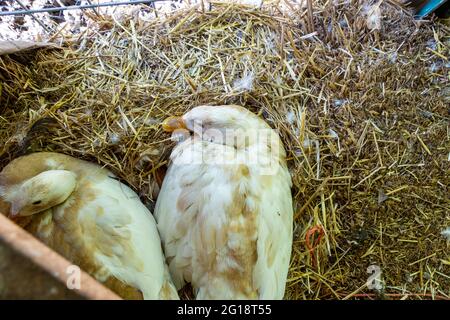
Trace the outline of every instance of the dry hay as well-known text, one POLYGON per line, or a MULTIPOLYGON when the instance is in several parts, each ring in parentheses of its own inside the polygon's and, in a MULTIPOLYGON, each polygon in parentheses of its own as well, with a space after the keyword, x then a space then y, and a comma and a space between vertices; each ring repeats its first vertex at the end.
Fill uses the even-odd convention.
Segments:
POLYGON ((317 2, 312 17, 303 9, 293 8, 290 15, 285 14, 275 5, 268 5, 262 10, 236 5, 214 5, 211 12, 200 7, 175 13, 165 20, 144 24, 133 18, 119 23, 103 18, 104 29, 82 37, 69 48, 61 50, 41 50, 30 56, 1 57, 0 138, 4 142, 0 150, 0 168, 20 154, 41 150, 59 151, 106 165, 134 188, 151 208, 157 188, 154 178, 167 161, 172 145, 168 135, 161 130, 160 123, 167 115, 178 115, 197 105, 239 103, 258 113, 280 133, 288 152, 290 169, 293 175, 296 219, 293 252, 286 297, 290 299, 330 299, 355 298, 408 299, 446 298, 450 296, 450 247, 440 232, 450 224, 449 179, 449 153, 450 149, 448 63, 449 46, 448 29, 438 23, 418 24, 405 12, 389 2, 380 3, 381 17, 372 15, 376 10, 366 4, 355 2, 336 4, 317 2), (376 291, 366 287, 369 265, 379 265, 382 271, 383 289, 376 291), (305 236, 317 225, 325 232, 317 247, 310 251, 305 245, 305 236))

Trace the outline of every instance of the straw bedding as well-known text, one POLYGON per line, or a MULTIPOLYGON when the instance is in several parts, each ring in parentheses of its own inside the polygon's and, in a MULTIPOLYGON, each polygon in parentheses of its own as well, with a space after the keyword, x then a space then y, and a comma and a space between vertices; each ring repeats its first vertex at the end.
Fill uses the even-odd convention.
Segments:
MULTIPOLYGON (((58 151, 105 165, 138 192, 145 203, 152 209, 157 194, 159 181, 173 144, 160 127, 161 120, 170 115, 179 115, 199 104, 241 104, 263 117, 281 136, 286 147, 294 183, 295 217, 294 243, 286 295, 287 299, 397 299, 450 298, 450 263, 449 244, 440 232, 450 225, 449 168, 450 135, 449 124, 449 29, 437 22, 419 24, 394 2, 364 3, 355 1, 336 3, 317 1, 311 11, 284 3, 284 11, 275 2, 260 9, 234 4, 216 4, 208 11, 200 5, 150 22, 144 22, 132 16, 119 21, 106 16, 96 17, 99 27, 74 39, 66 39, 66 46, 60 50, 41 50, 27 54, 0 57, 0 168, 19 155, 40 150, 58 151), (382 288, 374 291, 367 287, 368 269, 372 264, 381 267, 382 288)), ((192 296, 186 291, 183 298, 192 296)))

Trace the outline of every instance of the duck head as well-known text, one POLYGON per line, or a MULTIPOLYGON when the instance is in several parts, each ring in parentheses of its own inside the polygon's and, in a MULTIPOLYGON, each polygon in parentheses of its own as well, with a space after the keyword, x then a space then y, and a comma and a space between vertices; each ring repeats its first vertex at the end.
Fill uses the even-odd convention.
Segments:
POLYGON ((62 203, 72 194, 76 187, 76 176, 73 172, 65 170, 49 170, 40 173, 20 183, 14 185, 0 184, 0 199, 10 204, 10 209, 9 216, 13 218, 21 216, 29 216, 44 211, 62 203))
POLYGON ((174 132, 177 130, 187 130, 202 139, 207 141, 234 146, 238 148, 247 146, 256 143, 258 137, 264 130, 270 132, 272 131, 267 124, 254 114, 243 107, 235 105, 209 106, 197 106, 180 117, 168 117, 162 124, 163 131, 174 132))

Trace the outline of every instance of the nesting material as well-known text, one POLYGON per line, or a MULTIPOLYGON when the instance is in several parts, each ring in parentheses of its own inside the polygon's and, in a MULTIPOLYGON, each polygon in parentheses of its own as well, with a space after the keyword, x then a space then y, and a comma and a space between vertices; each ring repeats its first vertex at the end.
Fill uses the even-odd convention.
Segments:
POLYGON ((447 241, 450 241, 450 227, 445 228, 447 229, 442 230, 441 235, 447 239, 447 241))
POLYGON ((159 125, 168 116, 179 115, 199 104, 241 104, 263 117, 281 136, 286 148, 294 184, 295 216, 294 244, 286 295, 287 299, 422 299, 427 298, 448 299, 450 295, 450 249, 441 232, 450 224, 449 177, 449 48, 448 29, 437 22, 417 24, 406 11, 389 1, 373 3, 317 1, 311 10, 284 1, 287 11, 277 4, 266 4, 261 9, 234 4, 213 4, 211 12, 201 5, 150 22, 131 17, 123 22, 103 15, 97 20, 103 27, 74 39, 66 39, 67 48, 62 50, 43 49, 27 55, 0 57, 1 94, 0 102, 0 168, 19 155, 29 152, 47 150, 62 152, 106 166, 137 191, 150 208, 155 201, 161 174, 174 143, 159 125), (380 267, 382 289, 373 288, 368 280, 376 266, 380 267))

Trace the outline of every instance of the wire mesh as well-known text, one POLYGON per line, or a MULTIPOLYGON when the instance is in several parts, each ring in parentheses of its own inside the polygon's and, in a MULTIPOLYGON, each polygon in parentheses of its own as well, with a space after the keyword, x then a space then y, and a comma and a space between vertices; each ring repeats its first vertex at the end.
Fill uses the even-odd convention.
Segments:
MULTIPOLYGON (((169 12, 184 5, 188 5, 191 1, 175 0, 0 0, 0 40, 33 40, 37 38, 48 38, 63 28, 71 34, 77 34, 89 28, 89 21, 92 16, 111 15, 118 15, 130 13, 144 15, 148 20, 158 16, 158 12, 169 12), (158 2, 158 6, 154 5, 158 2)), ((198 0, 190 0, 195 3, 198 0)))
POLYGON ((101 3, 93 3, 88 0, 88 4, 82 5, 57 6, 51 7, 47 7, 35 9, 29 9, 19 0, 15 0, 22 8, 22 10, 11 10, 1 11, 0 16, 15 15, 19 15, 39 13, 48 12, 60 12, 68 10, 75 10, 92 9, 101 7, 114 6, 134 5, 141 4, 152 4, 156 2, 168 1, 166 0, 141 0, 119 1, 113 1, 101 3))

